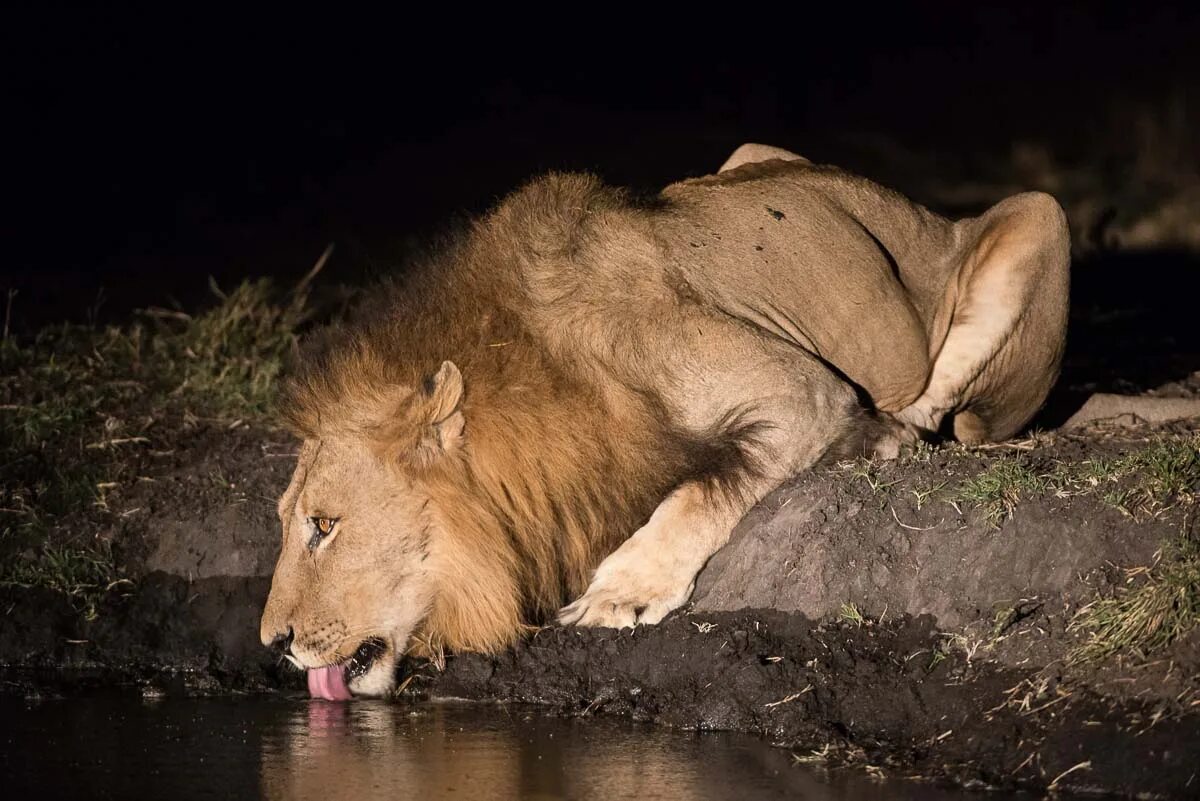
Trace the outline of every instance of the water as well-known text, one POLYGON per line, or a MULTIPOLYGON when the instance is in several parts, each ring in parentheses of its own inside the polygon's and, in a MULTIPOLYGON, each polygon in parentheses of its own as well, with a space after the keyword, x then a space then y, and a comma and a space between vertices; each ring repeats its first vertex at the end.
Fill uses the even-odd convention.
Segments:
POLYGON ((671 731, 613 719, 557 720, 523 707, 435 704, 416 706, 362 701, 346 704, 276 698, 138 700, 125 697, 26 702, 0 698, 0 797, 7 799, 243 799, 354 799, 683 799, 926 799, 1001 798, 941 790, 911 781, 874 781, 853 770, 824 773, 793 764, 789 753, 749 736, 671 731))

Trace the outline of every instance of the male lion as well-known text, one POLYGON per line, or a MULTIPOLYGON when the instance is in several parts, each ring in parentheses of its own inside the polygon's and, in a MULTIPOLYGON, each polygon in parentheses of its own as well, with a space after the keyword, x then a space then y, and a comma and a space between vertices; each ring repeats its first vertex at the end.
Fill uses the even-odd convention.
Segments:
POLYGON ((294 476, 279 504, 283 543, 260 635, 306 670, 312 694, 333 699, 387 693, 400 654, 450 648, 494 652, 555 613, 562 624, 621 627, 657 622, 688 599, 698 572, 747 510, 780 482, 817 462, 862 453, 893 456, 903 444, 940 429, 968 442, 1006 438, 1019 430, 1042 403, 1060 367, 1068 303, 1069 237, 1063 211, 1049 195, 1032 193, 1010 197, 979 217, 953 223, 872 182, 774 148, 740 147, 717 175, 673 184, 645 203, 588 175, 550 174, 525 185, 475 224, 456 247, 378 297, 359 322, 318 336, 284 393, 283 414, 304 441, 294 476))

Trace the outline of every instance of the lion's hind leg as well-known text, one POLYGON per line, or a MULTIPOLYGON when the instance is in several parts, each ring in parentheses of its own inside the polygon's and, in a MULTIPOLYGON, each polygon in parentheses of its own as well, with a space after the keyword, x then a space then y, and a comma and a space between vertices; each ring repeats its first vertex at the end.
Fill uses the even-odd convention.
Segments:
POLYGON ((1058 374, 1065 340, 1069 283, 1069 234, 1063 209, 1048 194, 1027 192, 1004 200, 977 219, 963 222, 970 243, 946 298, 953 306, 950 328, 934 362, 926 388, 918 400, 896 413, 897 420, 936 432, 948 415, 953 415, 954 437, 967 443, 1003 439, 1017 433, 1041 406, 1058 374))
POLYGON ((806 164, 810 163, 807 159, 783 148, 754 143, 746 143, 737 147, 721 166, 718 172, 725 172, 750 163, 757 163, 772 160, 797 161, 806 164))

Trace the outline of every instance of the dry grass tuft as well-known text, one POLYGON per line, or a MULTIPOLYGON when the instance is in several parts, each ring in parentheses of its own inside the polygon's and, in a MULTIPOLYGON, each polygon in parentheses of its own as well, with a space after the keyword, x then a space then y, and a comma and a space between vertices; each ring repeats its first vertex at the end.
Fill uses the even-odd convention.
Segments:
POLYGON ((1200 544, 1186 539, 1171 546, 1153 566, 1127 570, 1127 586, 1112 598, 1098 600, 1081 609, 1070 625, 1073 630, 1085 631, 1090 635, 1088 641, 1073 654, 1074 661, 1089 661, 1129 652, 1143 657, 1168 645, 1200 624, 1200 544))
POLYGON ((842 604, 838 614, 839 621, 859 627, 865 625, 866 619, 857 605, 851 602, 842 604))

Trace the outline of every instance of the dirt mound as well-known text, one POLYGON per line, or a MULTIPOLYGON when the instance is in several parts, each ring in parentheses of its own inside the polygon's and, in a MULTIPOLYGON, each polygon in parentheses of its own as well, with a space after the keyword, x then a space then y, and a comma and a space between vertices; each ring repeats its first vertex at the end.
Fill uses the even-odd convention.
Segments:
POLYGON ((801 476, 763 501, 741 522, 728 545, 715 556, 700 576, 692 600, 697 611, 733 611, 746 608, 771 608, 819 618, 837 614, 846 603, 871 616, 930 614, 944 630, 952 630, 1037 598, 1056 598, 1066 603, 1092 598, 1110 566, 1148 564, 1161 543, 1177 532, 1179 520, 1148 515, 1136 520, 1102 496, 1113 489, 1070 474, 1073 465, 1102 465, 1141 445, 1143 437, 1054 436, 1041 444, 973 451, 961 448, 936 449, 896 464, 854 464, 826 473, 801 476))

